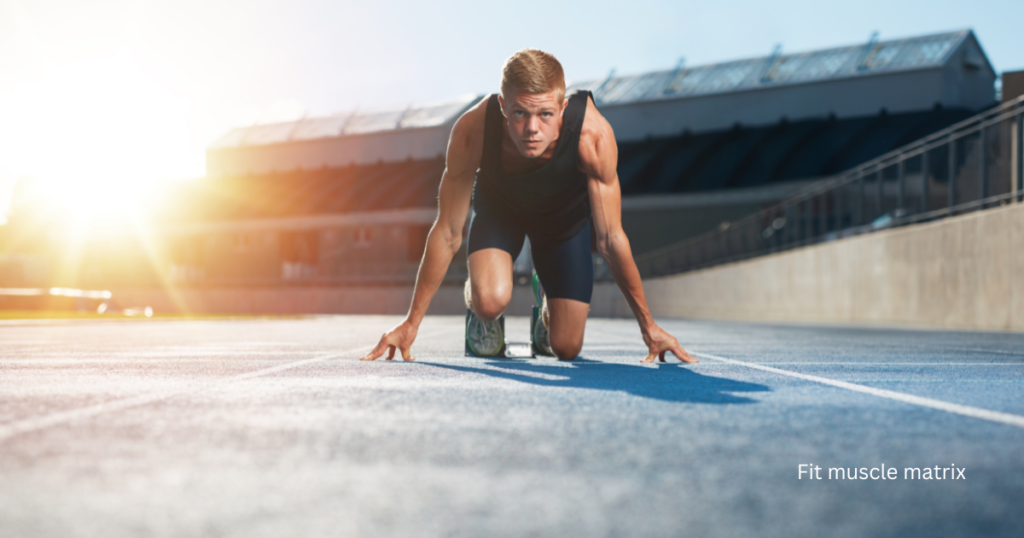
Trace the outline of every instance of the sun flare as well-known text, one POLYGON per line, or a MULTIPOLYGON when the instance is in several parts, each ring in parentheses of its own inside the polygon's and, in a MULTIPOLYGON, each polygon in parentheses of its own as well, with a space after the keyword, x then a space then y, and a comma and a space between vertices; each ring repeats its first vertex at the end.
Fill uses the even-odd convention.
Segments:
POLYGON ((83 61, 73 65, 51 66, 9 96, 4 115, 11 124, 3 131, 10 140, 0 141, 4 146, 18 148, 5 165, 21 176, 32 178, 36 201, 77 220, 104 215, 129 215, 151 196, 162 180, 186 176, 192 171, 195 150, 187 119, 188 100, 173 91, 173 83, 161 79, 162 73, 147 68, 129 52, 122 50, 110 56, 83 61))

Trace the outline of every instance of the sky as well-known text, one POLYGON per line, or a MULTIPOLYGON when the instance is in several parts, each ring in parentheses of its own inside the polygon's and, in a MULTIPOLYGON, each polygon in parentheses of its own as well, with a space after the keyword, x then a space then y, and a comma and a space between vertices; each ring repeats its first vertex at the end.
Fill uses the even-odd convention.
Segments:
POLYGON ((4 213, 18 178, 46 179, 58 195, 92 201, 141 189, 158 180, 203 177, 206 148, 233 127, 323 115, 347 110, 398 107, 496 91, 503 60, 514 51, 528 46, 553 52, 562 62, 569 82, 605 77, 613 67, 619 75, 674 67, 682 56, 689 66, 769 54, 778 43, 786 53, 865 42, 877 30, 881 40, 972 28, 998 72, 1024 69, 1024 1, 810 1, 633 1, 537 2, 265 0, 0 0, 0 216, 4 213))

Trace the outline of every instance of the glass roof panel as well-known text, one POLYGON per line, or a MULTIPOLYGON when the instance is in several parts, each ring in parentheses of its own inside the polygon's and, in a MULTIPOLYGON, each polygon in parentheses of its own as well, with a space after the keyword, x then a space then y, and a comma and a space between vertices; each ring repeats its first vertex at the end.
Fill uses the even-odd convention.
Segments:
POLYGON ((950 33, 852 46, 772 57, 765 57, 696 67, 679 71, 662 71, 581 82, 571 85, 569 89, 586 89, 594 92, 598 100, 605 103, 625 103, 639 100, 725 92, 771 84, 775 85, 863 75, 878 72, 940 65, 954 48, 969 35, 969 30, 950 33))
POLYGON ((891 65, 893 60, 903 47, 898 43, 888 43, 875 46, 868 55, 863 62, 864 67, 868 69, 883 69, 887 68, 891 65))
POLYGON ((370 112, 358 112, 349 120, 344 129, 344 134, 353 134, 366 133, 387 130, 396 129, 406 109, 401 109, 397 110, 390 110, 370 112))
POLYGON ((237 147, 243 144, 244 138, 249 128, 236 128, 231 130, 220 139, 210 146, 212 148, 222 148, 237 147))
POLYGON ((430 127, 443 124, 462 112, 470 105, 481 98, 476 95, 467 95, 458 99, 437 104, 414 107, 408 110, 400 123, 400 128, 430 127))
MULTIPOLYGON (((569 85, 570 91, 579 89, 593 91, 598 102, 617 103, 726 92, 772 85, 791 84, 811 81, 941 65, 971 32, 964 31, 771 57, 764 57, 695 67, 687 69, 662 71, 585 81, 569 85)), ((464 96, 447 102, 396 109, 345 113, 319 118, 234 129, 213 144, 210 148, 226 148, 244 145, 260 145, 408 128, 429 127, 445 124, 481 97, 477 96, 464 96)))
POLYGON ((301 120, 292 133, 291 140, 306 140, 336 136, 340 135, 346 123, 352 114, 346 113, 319 118, 312 118, 301 120))
POLYGON ((298 122, 286 122, 273 124, 259 125, 248 128, 247 132, 244 137, 244 145, 263 145, 287 142, 290 138, 292 132, 295 128, 298 122))

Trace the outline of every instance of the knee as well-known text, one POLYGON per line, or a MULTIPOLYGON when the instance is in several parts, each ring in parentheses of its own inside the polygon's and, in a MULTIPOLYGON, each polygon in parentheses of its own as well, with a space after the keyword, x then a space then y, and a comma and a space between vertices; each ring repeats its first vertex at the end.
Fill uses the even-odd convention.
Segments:
POLYGON ((491 321, 501 316, 509 303, 511 299, 511 289, 505 289, 500 286, 483 289, 473 285, 472 288, 470 309, 471 308, 476 316, 485 321, 491 321))
POLYGON ((565 339, 551 338, 550 342, 551 350, 559 360, 571 360, 576 358, 579 354, 582 348, 582 342, 565 339))

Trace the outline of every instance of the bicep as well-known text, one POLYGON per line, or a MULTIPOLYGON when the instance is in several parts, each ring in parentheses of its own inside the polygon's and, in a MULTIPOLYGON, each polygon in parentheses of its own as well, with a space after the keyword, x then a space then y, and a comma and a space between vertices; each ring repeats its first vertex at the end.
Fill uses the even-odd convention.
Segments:
POLYGON ((611 129, 602 123, 594 132, 590 141, 581 147, 581 168, 588 178, 588 187, 595 230, 600 241, 621 229, 621 196, 617 170, 617 149, 611 129))

